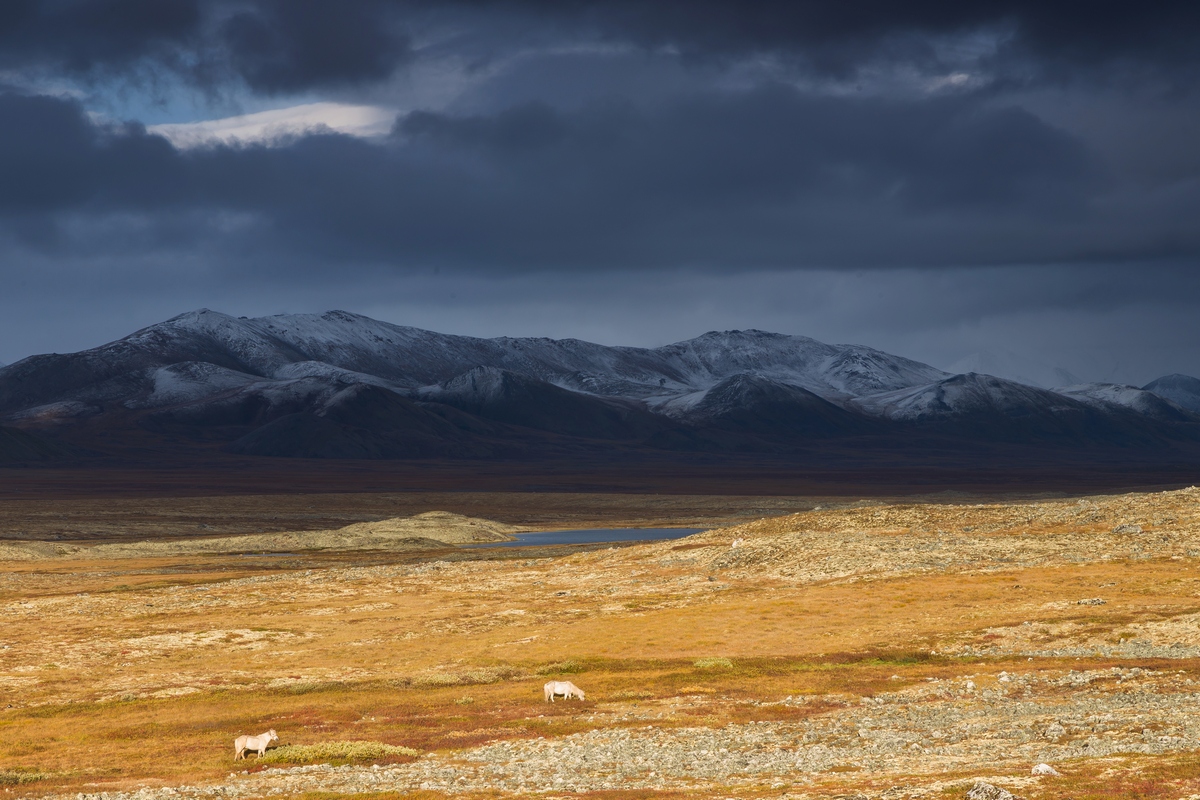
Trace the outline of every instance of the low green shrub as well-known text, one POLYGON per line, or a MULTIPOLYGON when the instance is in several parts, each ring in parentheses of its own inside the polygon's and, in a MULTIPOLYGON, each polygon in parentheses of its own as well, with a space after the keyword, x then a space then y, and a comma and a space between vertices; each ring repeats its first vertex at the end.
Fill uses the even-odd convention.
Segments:
POLYGON ((734 665, 730 659, 721 657, 711 657, 707 658, 701 658, 694 661, 694 666, 703 669, 713 669, 717 668, 726 669, 732 669, 734 665))
POLYGON ((506 666, 496 666, 465 669, 449 672, 426 672, 402 679, 402 685, 409 687, 431 687, 480 685, 491 684, 523 676, 520 670, 506 666))
POLYGON ((417 756, 420 752, 411 748, 370 741, 334 741, 308 745, 285 745, 270 750, 260 759, 264 763, 304 764, 310 763, 374 761, 402 756, 417 756))
POLYGON ((282 691, 288 694, 299 695, 337 690, 346 688, 346 684, 338 681, 306 681, 288 684, 281 687, 282 691))
POLYGON ((21 785, 35 782, 49 777, 48 774, 32 769, 13 768, 15 769, 0 769, 0 786, 8 786, 21 785))

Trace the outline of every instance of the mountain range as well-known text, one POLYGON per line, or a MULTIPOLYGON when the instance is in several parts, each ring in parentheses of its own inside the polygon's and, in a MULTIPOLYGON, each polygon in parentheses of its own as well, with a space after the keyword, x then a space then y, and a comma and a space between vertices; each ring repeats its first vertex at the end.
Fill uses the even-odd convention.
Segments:
POLYGON ((186 313, 89 351, 32 356, 0 369, 0 460, 21 461, 61 457, 110 458, 216 453, 271 457, 373 459, 527 459, 570 454, 816 453, 833 448, 885 455, 937 447, 967 452, 981 445, 1031 449, 1040 454, 1103 448, 1186 460, 1200 439, 1200 379, 1170 375, 1142 387, 1087 383, 1052 390, 974 372, 955 374, 868 347, 825 344, 814 339, 753 330, 714 332, 659 348, 612 347, 571 339, 465 337, 394 325, 343 311, 246 319, 204 310, 186 313))

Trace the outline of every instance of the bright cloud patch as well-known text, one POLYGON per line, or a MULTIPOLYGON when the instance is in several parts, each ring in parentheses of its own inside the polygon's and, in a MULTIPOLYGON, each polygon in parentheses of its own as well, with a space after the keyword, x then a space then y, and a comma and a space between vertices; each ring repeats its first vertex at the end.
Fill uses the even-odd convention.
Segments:
POLYGON ((232 144, 260 143, 285 140, 290 137, 324 129, 355 136, 368 137, 386 135, 391 128, 397 112, 393 109, 371 106, 320 102, 219 119, 185 123, 174 123, 149 126, 148 131, 168 138, 176 147, 189 148, 215 143, 232 144))

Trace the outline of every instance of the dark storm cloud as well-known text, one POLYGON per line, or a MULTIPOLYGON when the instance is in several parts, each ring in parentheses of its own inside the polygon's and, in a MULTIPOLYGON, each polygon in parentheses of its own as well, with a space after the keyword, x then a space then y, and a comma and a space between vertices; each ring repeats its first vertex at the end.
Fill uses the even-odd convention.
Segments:
POLYGON ((884 99, 815 97, 776 85, 749 91, 698 94, 646 109, 625 103, 598 104, 570 112, 533 104, 473 117, 414 111, 398 120, 392 138, 374 142, 336 135, 309 135, 280 146, 217 147, 180 151, 138 126, 98 127, 71 101, 13 94, 0 96, 0 206, 17 236, 30 219, 42 220, 43 246, 87 251, 103 231, 128 243, 189 237, 208 248, 245 247, 266 256, 389 263, 397 267, 454 266, 488 269, 696 266, 732 270, 755 267, 981 264, 1160 255, 1163 247, 1197 253, 1195 226, 1176 222, 1197 211, 1195 190, 1175 198, 1172 213, 1144 226, 1139 209, 1097 210, 1093 201, 1113 187, 1082 143, 1022 110, 963 96, 894 104, 884 99), (244 220, 229 233, 229 214, 244 220))
POLYGON ((0 6, 0 68, 29 69, 96 79, 121 75, 147 81, 163 70, 214 91, 235 79, 258 92, 277 93, 381 82, 416 57, 411 40, 414 31, 444 48, 460 47, 469 58, 485 58, 523 47, 531 40, 560 43, 599 40, 657 48, 670 47, 694 57, 773 53, 822 72, 849 75, 865 63, 902 62, 937 71, 955 63, 976 36, 1001 43, 992 67, 1015 58, 1021 76, 1115 63, 1170 68, 1200 60, 1195 43, 1200 35, 1200 6, 1192 2, 1087 3, 1076 0, 929 0, 901 3, 878 0, 840 3, 768 0, 443 0, 206 0, 8 0, 0 6))
POLYGON ((96 212, 119 210, 133 204, 145 207, 175 192, 170 186, 178 171, 179 155, 163 138, 147 136, 140 126, 123 126, 105 131, 91 122, 77 103, 49 97, 2 94, 0 98, 0 211, 21 219, 73 209, 89 209, 96 212))
POLYGON ((1078 0, 979 0, 975 2, 932 0, 899 3, 882 0, 837 3, 760 0, 725 2, 718 0, 534 0, 518 4, 540 12, 589 19, 611 35, 705 53, 736 53, 763 51, 811 53, 819 66, 845 71, 859 60, 884 54, 912 60, 936 60, 934 49, 922 42, 923 37, 952 36, 988 31, 1004 34, 1013 50, 1048 60, 1096 62, 1115 59, 1161 62, 1197 59, 1195 41, 1200 29, 1200 6, 1182 0, 1142 3, 1097 3, 1078 0))
POLYGON ((409 42, 393 5, 382 0, 343 0, 335 4, 313 0, 8 0, 0 6, 0 68, 41 70, 50 75, 62 74, 97 81, 119 77, 153 81, 161 69, 212 91, 237 78, 257 92, 274 93, 346 86, 385 79, 410 58, 409 42))
MULTIPOLYGON (((460 333, 579 335, 610 342, 658 344, 716 327, 759 327, 869 344, 944 365, 991 342, 1019 342, 1027 352, 1090 353, 1090 343, 1128 365, 1078 374, 1146 380, 1165 371, 1196 370, 1196 266, 1200 261, 1199 4, 981 0, 848 3, 682 0, 9 0, 0 3, 0 86, 19 87, 0 96, 0 361, 95 342, 95 329, 113 337, 200 304, 244 314, 347 308, 460 333), (390 136, 366 139, 313 131, 255 144, 180 149, 138 124, 102 122, 111 117, 174 123, 259 109, 278 111, 317 100, 402 109, 390 136)), ((230 130, 245 119, 190 130, 230 130)))
POLYGON ((340 2, 334 5, 322 0, 261 0, 220 23, 218 35, 228 54, 230 65, 252 88, 268 92, 296 91, 327 85, 340 85, 383 80, 410 58, 409 43, 383 2, 340 2))
POLYGON ((179 47, 195 43, 202 16, 199 0, 79 0, 5 0, 0 6, 0 66, 11 68, 34 66, 52 66, 69 72, 114 71, 127 70, 145 58, 174 66, 179 64, 179 47))

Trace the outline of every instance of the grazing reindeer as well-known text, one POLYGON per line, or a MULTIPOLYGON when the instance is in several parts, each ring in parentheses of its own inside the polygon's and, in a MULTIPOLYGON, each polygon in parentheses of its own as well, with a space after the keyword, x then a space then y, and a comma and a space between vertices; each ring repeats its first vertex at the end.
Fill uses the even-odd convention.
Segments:
POLYGON ((556 695, 562 696, 566 699, 570 699, 572 696, 577 697, 580 701, 584 700, 584 692, 570 681, 549 681, 544 686, 545 699, 549 702, 553 702, 556 695))
POLYGON ((257 752, 258 756, 262 757, 271 744, 279 741, 276 731, 273 729, 265 733, 257 736, 242 735, 235 740, 235 760, 240 760, 245 758, 247 752, 252 750, 257 752))

